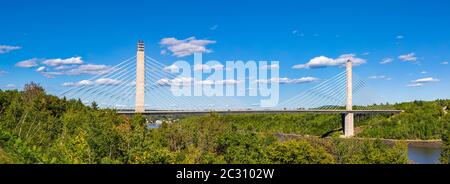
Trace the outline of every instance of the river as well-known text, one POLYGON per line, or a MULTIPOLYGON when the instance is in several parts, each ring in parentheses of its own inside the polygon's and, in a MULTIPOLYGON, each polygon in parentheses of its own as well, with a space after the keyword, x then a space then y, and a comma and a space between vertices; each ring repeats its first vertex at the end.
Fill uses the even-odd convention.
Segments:
POLYGON ((419 145, 409 144, 408 147, 408 157, 409 161, 415 164, 436 164, 440 163, 439 160, 441 152, 441 148, 440 147, 432 146, 423 146, 419 145))

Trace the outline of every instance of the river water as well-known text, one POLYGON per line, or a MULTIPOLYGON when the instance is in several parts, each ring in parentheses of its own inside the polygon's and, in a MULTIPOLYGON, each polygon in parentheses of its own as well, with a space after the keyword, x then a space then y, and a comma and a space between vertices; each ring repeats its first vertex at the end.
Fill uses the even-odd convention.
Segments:
POLYGON ((439 160, 441 152, 441 148, 439 147, 427 147, 414 145, 410 144, 409 146, 408 144, 408 157, 409 161, 415 164, 436 164, 440 163, 439 160))

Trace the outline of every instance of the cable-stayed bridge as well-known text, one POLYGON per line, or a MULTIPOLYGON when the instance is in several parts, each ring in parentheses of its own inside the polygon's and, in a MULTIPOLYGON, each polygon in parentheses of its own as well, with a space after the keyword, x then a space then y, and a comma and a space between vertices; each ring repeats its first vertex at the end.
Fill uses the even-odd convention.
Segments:
POLYGON ((80 99, 83 103, 88 104, 95 102, 102 108, 108 108, 117 109, 118 113, 127 114, 141 113, 147 115, 199 115, 213 112, 221 114, 264 114, 287 113, 301 113, 342 114, 344 134, 346 136, 353 136, 354 114, 391 114, 400 113, 400 110, 370 109, 366 107, 353 105, 353 96, 366 86, 365 81, 353 74, 352 67, 352 61, 348 60, 346 64, 346 70, 320 83, 314 87, 288 99, 280 103, 276 107, 266 108, 257 107, 244 100, 229 96, 177 96, 172 93, 170 85, 179 84, 185 84, 186 79, 176 75, 169 70, 170 67, 150 57, 145 56, 144 43, 139 41, 136 55, 89 79, 82 81, 58 95, 73 99, 80 99))

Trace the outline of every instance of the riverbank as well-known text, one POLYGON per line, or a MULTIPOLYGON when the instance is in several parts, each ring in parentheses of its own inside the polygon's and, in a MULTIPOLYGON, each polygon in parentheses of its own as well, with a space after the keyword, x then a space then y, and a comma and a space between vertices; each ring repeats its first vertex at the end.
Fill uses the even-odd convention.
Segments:
MULTIPOLYGON (((405 139, 407 140, 395 139, 374 138, 365 138, 359 137, 345 138, 335 137, 338 139, 343 139, 364 140, 379 140, 383 142, 388 144, 399 143, 405 143, 412 146, 416 147, 431 148, 440 148, 443 144, 442 140, 438 139, 434 140, 411 140, 405 139)), ((295 134, 275 133, 274 135, 281 139, 282 140, 286 139, 305 138, 322 138, 319 136, 303 135, 295 134)), ((330 139, 330 137, 326 137, 323 139, 330 139)))

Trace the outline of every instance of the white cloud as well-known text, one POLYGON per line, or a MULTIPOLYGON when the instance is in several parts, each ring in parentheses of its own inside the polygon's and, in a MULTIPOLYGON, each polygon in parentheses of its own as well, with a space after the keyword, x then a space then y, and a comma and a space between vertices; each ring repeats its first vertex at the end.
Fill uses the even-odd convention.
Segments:
POLYGON ((52 69, 59 70, 66 70, 71 69, 77 67, 74 65, 63 65, 55 67, 52 69))
POLYGON ((36 70, 37 72, 41 72, 45 70, 47 68, 44 66, 42 66, 37 69, 36 70))
POLYGON ((9 72, 3 71, 5 70, 0 70, 0 76, 7 74, 9 72))
POLYGON ((219 27, 216 23, 216 25, 211 26, 209 29, 213 31, 217 29, 219 27))
POLYGON ((81 57, 70 57, 72 58, 62 59, 59 58, 55 59, 49 59, 42 62, 44 64, 50 66, 70 65, 74 65, 83 64, 83 61, 81 57))
POLYGON ((33 67, 38 66, 37 61, 38 63, 38 59, 36 58, 32 58, 32 59, 21 61, 15 64, 16 67, 29 68, 33 67))
POLYGON ((425 84, 421 83, 411 83, 413 84, 408 84, 407 87, 421 87, 425 84))
POLYGON ((429 72, 425 71, 422 71, 419 73, 423 74, 427 74, 429 72))
POLYGON ((428 78, 423 78, 412 81, 410 82, 415 83, 427 83, 434 82, 438 82, 441 80, 430 77, 426 77, 428 78))
POLYGON ((87 86, 91 86, 95 84, 100 85, 116 85, 120 84, 120 81, 118 80, 107 78, 100 78, 102 79, 98 79, 94 82, 90 80, 82 80, 78 82, 69 82, 63 83, 63 86, 68 87, 72 87, 87 86))
POLYGON ((41 73, 44 77, 49 78, 55 78, 56 75, 62 75, 66 74, 62 72, 46 71, 40 71, 42 72, 38 72, 41 73))
POLYGON ((37 71, 39 72, 43 75, 48 78, 55 78, 55 76, 60 75, 68 75, 72 76, 81 75, 97 75, 106 74, 112 71, 112 67, 104 65, 88 64, 84 64, 86 65, 72 66, 65 66, 63 65, 53 68, 58 71, 48 71, 47 72, 48 68, 44 68, 47 69, 42 71, 37 71))
POLYGON ((95 82, 96 84, 101 85, 117 85, 121 83, 121 81, 115 79, 105 78, 100 78, 102 79, 97 79, 95 82))
POLYGON ((55 75, 50 74, 47 72, 41 72, 42 75, 47 78, 52 79, 50 78, 55 78, 55 75))
POLYGON ((364 56, 370 55, 370 52, 365 52, 360 55, 364 56))
POLYGON ((17 46, 1 45, 0 46, 0 54, 4 54, 15 50, 21 49, 21 47, 17 46))
POLYGON ((259 68, 262 69, 264 70, 267 69, 279 69, 279 65, 277 64, 273 64, 269 65, 264 65, 259 68))
POLYGON ((170 79, 164 78, 157 81, 156 80, 156 84, 165 86, 168 85, 174 85, 178 86, 185 85, 192 85, 192 83, 193 79, 189 77, 177 77, 179 78, 170 79))
POLYGON ((94 85, 94 82, 93 82, 89 80, 81 80, 83 81, 75 82, 69 82, 63 83, 63 86, 67 87, 71 87, 86 86, 90 86, 94 85))
POLYGON ((445 61, 440 64, 446 65, 450 63, 446 61, 445 61))
POLYGON ((8 84, 4 87, 8 89, 14 89, 18 87, 14 84, 8 84))
POLYGON ((312 59, 307 63, 305 64, 301 64, 293 66, 294 69, 307 69, 312 68, 310 69, 327 67, 337 66, 341 67, 345 65, 348 60, 352 60, 353 66, 357 66, 366 63, 365 59, 358 58, 354 56, 357 56, 353 54, 345 54, 335 59, 330 58, 323 56, 316 57, 312 59))
POLYGON ((392 78, 390 77, 388 77, 384 75, 380 75, 378 76, 371 76, 367 78, 371 79, 375 79, 373 80, 381 79, 388 80, 392 80, 392 78))
POLYGON ((393 59, 391 58, 386 58, 382 59, 383 60, 379 63, 382 64, 387 64, 393 62, 393 59))
POLYGON ((212 70, 224 70, 224 65, 218 64, 214 65, 210 66, 212 65, 201 64, 197 64, 195 65, 194 66, 194 71, 212 70))
POLYGON ((439 79, 431 78, 433 77, 428 77, 426 78, 422 78, 415 80, 411 81, 411 83, 406 86, 409 87, 421 87, 428 83, 437 82, 441 81, 439 79))
POLYGON ((319 56, 312 59, 307 63, 305 64, 301 64, 293 66, 293 68, 297 69, 310 68, 316 68, 330 66, 334 66, 336 65, 334 59, 323 56, 319 56))
POLYGON ((417 61, 417 56, 416 58, 415 53, 408 53, 410 54, 400 55, 398 58, 402 61, 409 61, 407 62, 412 61, 417 61))
POLYGON ((171 73, 177 73, 175 72, 179 71, 180 68, 176 65, 174 64, 171 65, 166 67, 165 66, 164 70, 171 73))
POLYGON ((257 80, 254 82, 263 83, 271 83, 288 84, 295 84, 308 83, 317 81, 320 79, 313 77, 304 77, 296 79, 291 79, 284 77, 286 78, 279 78, 263 79, 257 80))
POLYGON ((292 33, 295 37, 296 36, 304 37, 304 33, 299 31, 300 30, 293 30, 292 33))
POLYGON ((299 31, 300 30, 293 30, 292 33, 295 37, 296 36, 304 37, 304 33, 299 31))
POLYGON ((161 39, 160 43, 163 47, 167 47, 168 50, 171 51, 173 56, 180 57, 188 56, 193 54, 194 53, 210 53, 213 51, 211 50, 206 48, 207 45, 216 43, 216 41, 210 40, 198 40, 194 37, 190 37, 186 39, 182 40, 179 40, 173 37, 169 38, 165 38, 161 39))
POLYGON ((405 37, 403 35, 400 35, 396 36, 396 39, 403 39, 405 37))
POLYGON ((384 79, 387 77, 383 75, 380 76, 370 76, 369 79, 384 79))
POLYGON ((111 71, 111 67, 106 65, 87 64, 83 65, 81 65, 76 68, 71 69, 67 71, 62 72, 67 75, 94 75, 105 74, 111 71))
POLYGON ((167 50, 161 50, 160 53, 162 55, 166 55, 167 54, 167 50))

